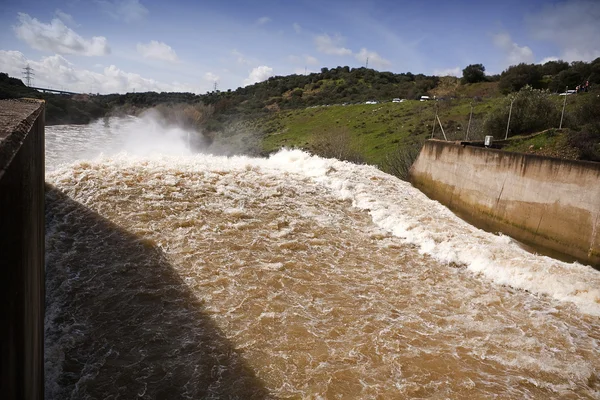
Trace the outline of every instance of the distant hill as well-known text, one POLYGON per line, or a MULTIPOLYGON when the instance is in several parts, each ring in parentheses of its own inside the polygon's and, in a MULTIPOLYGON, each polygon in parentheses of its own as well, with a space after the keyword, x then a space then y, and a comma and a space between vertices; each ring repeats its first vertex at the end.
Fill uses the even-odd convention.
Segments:
MULTIPOLYGON (((462 78, 430 76, 422 74, 382 72, 366 68, 337 67, 306 75, 274 76, 263 82, 233 90, 209 92, 205 94, 152 92, 119 94, 70 96, 40 93, 26 86, 18 79, 0 72, 0 98, 32 97, 46 99, 46 120, 48 124, 77 124, 112 115, 138 115, 151 107, 165 118, 198 130, 197 144, 222 154, 244 153, 251 154, 266 154, 284 146, 300 147, 322 155, 381 165, 394 163, 394 156, 420 144, 435 131, 440 138, 441 130, 433 117, 437 111, 447 136, 454 139, 463 139, 468 127, 471 139, 493 134, 496 138, 504 135, 510 102, 516 98, 509 135, 526 135, 557 127, 564 97, 553 95, 568 89, 585 88, 583 96, 569 96, 564 125, 572 130, 559 134, 538 136, 531 150, 542 149, 550 151, 544 141, 553 141, 552 149, 568 149, 562 153, 589 160, 600 160, 600 99, 596 95, 600 86, 600 57, 590 63, 551 61, 542 65, 521 64, 510 67, 499 75, 487 76, 483 64, 466 66, 462 78), (439 101, 419 102, 422 95, 439 101), (393 99, 404 100, 396 104, 393 99)), ((391 173, 396 168, 392 166, 387 168, 391 173)))

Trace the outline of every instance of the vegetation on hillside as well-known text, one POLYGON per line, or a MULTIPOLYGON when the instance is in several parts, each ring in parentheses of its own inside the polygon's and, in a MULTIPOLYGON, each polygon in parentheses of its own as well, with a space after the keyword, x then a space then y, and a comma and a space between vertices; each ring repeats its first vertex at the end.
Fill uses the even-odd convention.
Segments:
MULTIPOLYGON (((432 136, 442 138, 442 131, 449 140, 464 140, 469 129, 469 139, 481 139, 490 133, 497 139, 504 137, 509 111, 512 117, 508 136, 525 135, 558 127, 564 98, 555 94, 589 82, 592 92, 569 97, 563 125, 569 129, 561 132, 549 131, 535 140, 559 141, 572 157, 600 161, 600 108, 597 88, 600 84, 600 58, 589 63, 579 62, 550 61, 542 65, 521 64, 510 67, 499 75, 487 76, 483 64, 471 64, 464 69, 462 78, 429 76, 421 74, 381 72, 366 68, 337 67, 306 75, 274 76, 263 82, 233 90, 209 92, 205 94, 152 92, 102 95, 84 95, 70 96, 40 93, 26 86, 19 80, 0 72, 0 98, 34 97, 46 100, 46 120, 48 124, 87 123, 100 117, 125 114, 138 115, 151 108, 164 119, 198 131, 195 144, 221 154, 267 154, 283 146, 304 148, 317 154, 358 162, 368 162, 398 176, 403 176, 424 140, 432 136), (424 94, 439 101, 418 102, 424 94), (390 102, 394 98, 404 99, 399 103, 390 102), (378 104, 364 104, 373 100, 378 104)), ((523 144, 529 150, 546 147, 536 143, 523 144)))

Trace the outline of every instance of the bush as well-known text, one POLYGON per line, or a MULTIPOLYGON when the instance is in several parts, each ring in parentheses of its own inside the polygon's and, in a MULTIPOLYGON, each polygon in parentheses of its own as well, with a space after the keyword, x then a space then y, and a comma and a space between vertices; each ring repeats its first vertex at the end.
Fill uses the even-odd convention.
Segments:
POLYGON ((580 150, 580 159, 591 161, 600 161, 600 98, 596 96, 592 95, 586 98, 584 102, 579 106, 575 112, 574 118, 577 126, 581 127, 577 132, 571 132, 568 138, 569 144, 580 150))
POLYGON ((351 136, 349 131, 344 127, 340 127, 320 135, 313 141, 311 148, 312 152, 317 155, 326 158, 335 158, 339 160, 349 161, 357 164, 364 163, 364 158, 351 142, 351 136))
POLYGON ((560 110, 556 103, 552 101, 549 92, 536 89, 526 86, 517 93, 506 97, 499 107, 492 111, 488 116, 485 123, 485 131, 497 138, 503 138, 505 135, 511 100, 513 104, 510 123, 509 136, 538 132, 550 128, 558 126, 560 119, 560 110))
POLYGON ((409 172, 412 165, 420 153, 423 143, 415 143, 417 144, 405 145, 399 145, 392 151, 386 155, 380 168, 385 172, 395 176, 402 180, 407 181, 409 180, 409 172))

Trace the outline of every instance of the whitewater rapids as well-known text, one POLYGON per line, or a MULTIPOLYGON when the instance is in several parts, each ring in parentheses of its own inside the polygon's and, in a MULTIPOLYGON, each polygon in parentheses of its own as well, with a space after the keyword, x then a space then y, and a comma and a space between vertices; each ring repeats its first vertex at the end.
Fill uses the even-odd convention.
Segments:
POLYGON ((591 267, 528 253, 507 237, 475 229, 411 186, 372 167, 316 157, 298 150, 283 150, 269 158, 225 157, 189 153, 184 132, 137 120, 113 120, 108 126, 100 123, 84 127, 62 126, 47 128, 47 234, 46 390, 48 398, 321 398, 600 398, 600 274, 591 267))

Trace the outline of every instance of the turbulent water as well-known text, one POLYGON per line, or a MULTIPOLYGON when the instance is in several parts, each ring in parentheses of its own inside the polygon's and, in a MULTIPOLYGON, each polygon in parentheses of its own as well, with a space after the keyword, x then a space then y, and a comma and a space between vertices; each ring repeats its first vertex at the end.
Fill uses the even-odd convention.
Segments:
POLYGON ((306 398, 320 399, 475 398, 600 398, 600 273, 579 263, 569 264, 526 252, 507 237, 490 234, 472 227, 409 185, 371 167, 318 158, 300 151, 282 151, 266 159, 193 155, 187 150, 185 132, 150 121, 114 119, 82 127, 64 126, 47 127, 47 243, 46 392, 49 399, 306 398))

